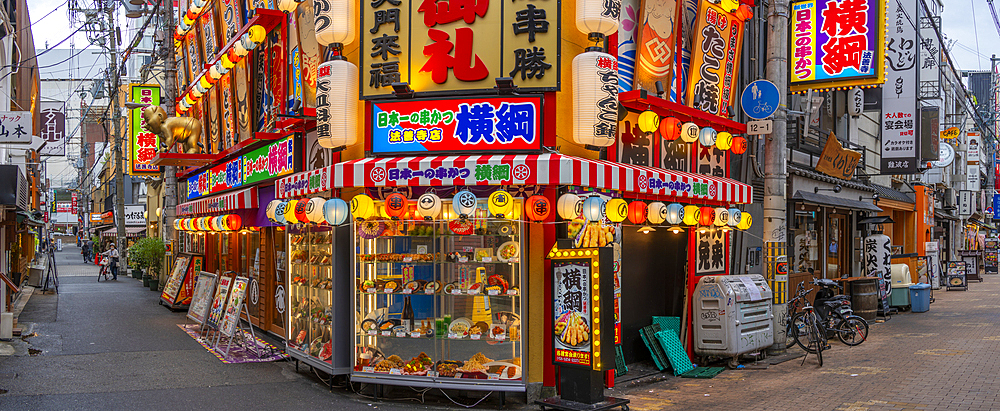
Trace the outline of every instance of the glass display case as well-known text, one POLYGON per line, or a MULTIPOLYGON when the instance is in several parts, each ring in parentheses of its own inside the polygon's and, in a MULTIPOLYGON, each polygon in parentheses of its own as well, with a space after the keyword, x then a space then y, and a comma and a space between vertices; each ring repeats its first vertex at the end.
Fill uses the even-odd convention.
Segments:
POLYGON ((517 221, 487 218, 433 220, 372 220, 354 223, 355 253, 355 343, 353 381, 443 388, 524 391, 523 331, 521 321, 524 294, 521 258, 523 226, 517 221))
POLYGON ((332 355, 332 327, 333 309, 332 305, 333 273, 332 257, 333 237, 330 227, 301 225, 288 227, 288 318, 286 323, 288 332, 286 343, 289 354, 300 360, 325 369, 330 366, 332 355))

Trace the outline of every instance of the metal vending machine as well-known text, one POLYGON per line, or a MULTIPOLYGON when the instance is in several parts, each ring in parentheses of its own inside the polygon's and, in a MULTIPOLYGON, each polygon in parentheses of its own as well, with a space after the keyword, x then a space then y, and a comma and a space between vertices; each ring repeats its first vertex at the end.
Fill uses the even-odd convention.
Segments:
POLYGON ((694 352, 699 355, 709 356, 732 357, 731 364, 737 363, 740 355, 761 350, 773 344, 772 314, 771 307, 772 291, 762 274, 749 275, 707 276, 701 278, 695 290, 693 311, 694 333, 694 352))

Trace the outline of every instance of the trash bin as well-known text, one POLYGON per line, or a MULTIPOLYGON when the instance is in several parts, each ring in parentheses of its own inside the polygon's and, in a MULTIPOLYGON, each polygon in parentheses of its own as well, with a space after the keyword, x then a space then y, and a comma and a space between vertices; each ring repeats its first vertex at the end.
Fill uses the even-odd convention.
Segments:
POLYGON ((909 287, 909 291, 911 307, 911 312, 925 312, 929 311, 930 297, 930 284, 918 283, 909 287))
POLYGON ((903 307, 910 306, 911 302, 907 290, 912 283, 908 264, 891 264, 891 291, 889 299, 890 306, 895 307, 903 307))

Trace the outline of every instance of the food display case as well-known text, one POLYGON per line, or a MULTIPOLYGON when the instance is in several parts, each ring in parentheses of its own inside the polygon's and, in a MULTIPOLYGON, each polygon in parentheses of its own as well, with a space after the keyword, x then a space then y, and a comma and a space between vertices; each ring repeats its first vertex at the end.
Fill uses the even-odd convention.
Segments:
POLYGON ((521 321, 527 300, 523 286, 524 270, 521 260, 523 226, 517 221, 489 218, 482 212, 479 218, 451 219, 443 220, 372 220, 354 223, 355 247, 355 306, 356 324, 353 381, 410 386, 503 391, 524 391, 526 372, 522 354, 524 337, 521 321))

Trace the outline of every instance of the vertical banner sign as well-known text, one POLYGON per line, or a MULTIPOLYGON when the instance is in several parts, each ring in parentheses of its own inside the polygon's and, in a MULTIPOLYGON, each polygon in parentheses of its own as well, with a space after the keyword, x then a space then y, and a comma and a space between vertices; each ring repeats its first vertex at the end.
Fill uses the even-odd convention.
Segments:
POLYGON ((200 29, 203 55, 201 60, 207 63, 211 61, 216 55, 219 47, 215 23, 214 12, 211 7, 206 7, 203 12, 200 18, 200 29))
POLYGON ((920 99, 936 99, 940 98, 940 80, 941 72, 939 68, 939 63, 941 54, 939 38, 938 39, 937 31, 940 26, 940 16, 920 17, 920 67, 919 71, 920 87, 920 99))
POLYGON ((692 144, 688 144, 695 150, 697 150, 697 173, 707 175, 711 175, 717 177, 726 177, 726 161, 727 151, 719 149, 714 146, 705 147, 699 142, 692 144))
POLYGON ((154 133, 148 130, 146 123, 142 116, 142 111, 147 105, 160 105, 160 87, 155 85, 144 85, 132 84, 130 94, 131 102, 143 104, 143 107, 132 109, 129 114, 129 133, 128 174, 135 176, 159 175, 160 167, 151 163, 159 148, 159 137, 154 133))
POLYGON ((881 121, 882 140, 880 169, 882 174, 912 174, 917 172, 918 155, 915 131, 917 103, 917 71, 916 62, 918 58, 917 39, 916 31, 910 19, 914 19, 917 14, 917 0, 901 0, 890 2, 886 10, 887 27, 886 52, 886 82, 882 89, 882 101, 883 105, 881 121))
POLYGON ((841 86, 871 84, 880 80, 879 62, 881 57, 882 1, 860 0, 805 0, 792 2, 790 54, 790 83, 793 91, 800 91, 810 87, 841 86))
POLYGON ((187 33, 183 42, 184 48, 187 54, 186 65, 192 79, 196 79, 203 70, 203 66, 198 35, 197 34, 198 31, 196 23, 187 33))
MULTIPOLYGON (((656 93, 656 81, 660 82, 665 90, 669 90, 673 82, 673 77, 676 45, 677 5, 675 0, 642 0, 642 12, 639 18, 638 37, 640 41, 632 47, 638 51, 638 59, 632 61, 635 66, 635 88, 656 93)), ((624 27, 620 26, 619 37, 621 32, 624 27)), ((627 83, 630 88, 632 83, 627 83)))
POLYGON ((725 232, 719 228, 710 228, 703 230, 698 230, 696 235, 695 244, 696 266, 695 275, 702 275, 725 272, 726 250, 725 242, 726 244, 725 232))
POLYGON ((315 32, 313 6, 313 2, 309 1, 305 1, 300 3, 296 11, 298 18, 298 29, 300 45, 299 53, 302 71, 302 97, 303 107, 312 109, 315 105, 317 81, 317 68, 321 62, 318 42, 316 41, 315 32))
POLYGON ((965 189, 970 192, 977 192, 981 190, 981 181, 979 169, 979 164, 968 164, 966 167, 966 185, 965 189))
POLYGON ((993 217, 991 217, 995 220, 1000 220, 1000 194, 994 194, 993 197, 992 203, 993 213, 993 217))
POLYGON ((221 44, 227 44, 236 34, 242 26, 242 20, 240 17, 240 8, 237 0, 221 0, 218 2, 221 15, 220 22, 222 27, 219 31, 221 44))
POLYGON ((960 216, 971 216, 973 212, 973 192, 966 190, 961 190, 959 198, 959 212, 960 216))
POLYGON ((66 125, 65 102, 46 102, 41 102, 40 111, 41 118, 39 123, 40 137, 47 143, 39 150, 39 154, 43 156, 66 156, 66 125))
MULTIPOLYGON (((635 76, 637 45, 637 33, 638 21, 641 16, 639 10, 640 0, 622 0, 619 17, 618 44, 619 86, 619 92, 621 93, 633 90, 633 83, 635 76)), ((674 49, 672 44, 669 49, 674 49)))
POLYGON ((936 161, 940 159, 940 108, 937 106, 924 106, 920 108, 920 140, 921 164, 925 164, 930 161, 936 161))
POLYGON ((222 76, 217 83, 218 87, 214 88, 220 92, 221 103, 220 107, 222 116, 221 131, 222 129, 223 142, 219 149, 227 149, 234 146, 237 142, 236 117, 234 89, 232 85, 233 79, 237 73, 235 69, 222 76))
POLYGON ((694 33, 694 53, 691 66, 696 69, 691 72, 685 102, 689 106, 708 113, 726 117, 731 114, 731 106, 735 93, 735 85, 737 81, 743 34, 743 22, 738 18, 726 12, 719 6, 703 0, 700 5, 694 33))
POLYGON ((581 366, 589 368, 592 364, 591 339, 592 325, 591 263, 589 259, 552 261, 553 274, 555 341, 555 351, 554 362, 558 364, 581 366))
POLYGON ((298 37, 299 30, 296 17, 297 13, 292 12, 287 15, 288 33, 286 49, 288 53, 287 60, 289 73, 288 86, 285 109, 292 115, 297 103, 301 103, 302 99, 302 70, 300 57, 299 36, 298 37))
POLYGON ((981 160, 981 140, 979 132, 967 132, 967 163, 978 164, 981 160))
POLYGON ((889 296, 892 291, 891 286, 891 250, 890 248, 891 240, 889 236, 882 234, 875 234, 865 238, 864 245, 865 271, 866 277, 875 277, 879 278, 880 293, 883 309, 887 310, 889 296))

